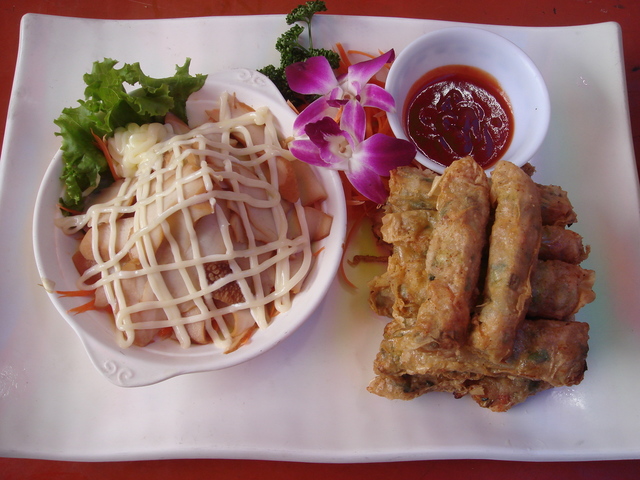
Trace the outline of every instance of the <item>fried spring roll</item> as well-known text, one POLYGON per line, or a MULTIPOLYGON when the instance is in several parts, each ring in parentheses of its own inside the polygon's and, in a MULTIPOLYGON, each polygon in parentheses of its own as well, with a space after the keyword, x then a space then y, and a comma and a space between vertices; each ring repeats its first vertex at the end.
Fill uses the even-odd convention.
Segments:
POLYGON ((369 298, 369 304, 371 308, 376 314, 388 317, 392 317, 393 313, 393 307, 397 297, 393 294, 390 283, 390 277, 387 272, 383 274, 375 277, 369 282, 368 286, 370 291, 369 298))
POLYGON ((587 258, 590 252, 590 247, 583 245, 582 237, 577 233, 562 226, 552 225, 544 225, 542 228, 542 240, 539 255, 539 259, 544 260, 559 260, 576 265, 579 264, 587 258))
POLYGON ((403 318, 416 318, 421 304, 428 298, 428 293, 424 287, 428 280, 427 272, 424 267, 424 255, 418 255, 410 248, 398 248, 393 256, 388 259, 388 269, 389 285, 392 292, 396 299, 392 308, 392 316, 403 318))
POLYGON ((521 169, 511 162, 499 161, 493 172, 491 186, 491 202, 495 207, 495 218, 491 230, 487 271, 484 289, 483 306, 476 318, 477 326, 472 336, 473 344, 493 361, 500 362, 511 354, 518 326, 525 318, 531 293, 530 274, 536 263, 541 237, 541 220, 539 190, 529 176, 521 169))
POLYGON ((437 186, 439 193, 437 203, 438 217, 426 255, 426 300, 420 306, 411 337, 415 347, 426 345, 430 348, 452 349, 460 346, 466 342, 472 304, 479 274, 490 209, 488 180, 482 168, 471 158, 467 157, 454 162, 446 169, 437 186))
POLYGON ((538 261, 531 279, 532 287, 532 296, 528 311, 528 317, 538 318, 565 319, 570 317, 587 304, 592 302, 595 298, 593 287, 595 280, 595 272, 578 266, 557 260, 538 261))
POLYGON ((427 393, 436 391, 453 394, 456 399, 469 394, 478 405, 496 412, 504 412, 516 405, 525 401, 528 397, 553 387, 549 383, 520 377, 500 376, 479 376, 456 372, 452 372, 445 375, 406 375, 399 377, 381 375, 374 378, 368 387, 369 391, 383 397, 395 399, 410 400, 427 393))
POLYGON ((393 252, 388 261, 387 272, 377 280, 373 280, 370 285, 370 304, 374 310, 383 315, 416 318, 418 307, 425 301, 425 291, 424 286, 426 282, 424 261, 433 228, 437 218, 436 205, 436 196, 429 196, 435 176, 432 172, 423 171, 412 167, 402 167, 392 171, 390 179, 390 193, 379 231, 382 239, 393 247, 393 252))
MULTIPOLYGON (((551 186, 537 185, 541 202, 541 213, 543 228, 540 253, 540 258, 544 260, 551 259, 557 259, 576 264, 580 263, 588 257, 589 247, 583 245, 581 236, 573 231, 566 229, 566 226, 576 222, 577 218, 565 192, 557 187, 551 186)), ((383 226, 386 230, 387 236, 382 239, 388 243, 394 243, 398 241, 408 241, 410 236, 428 244, 433 225, 428 222, 435 222, 435 205, 436 197, 432 196, 430 200, 424 201, 417 200, 416 192, 409 194, 410 187, 406 186, 402 189, 409 197, 404 197, 398 192, 390 194, 389 211, 383 218, 383 226), (415 210, 410 209, 411 205, 421 207, 415 210), (395 228, 399 228, 403 231, 395 232, 395 228)), ((421 182, 417 180, 412 180, 409 184, 417 187, 421 182)), ((408 179, 412 176, 406 171, 401 178, 408 179)), ((423 183, 430 188, 431 184, 430 180, 423 183)))
POLYGON ((556 225, 563 226, 570 225, 577 222, 577 216, 569 199, 566 192, 561 187, 552 185, 538 185, 540 193, 542 212, 542 221, 543 225, 556 225))
MULTIPOLYGON (((536 268, 543 265, 537 277, 532 276, 531 288, 537 298, 527 313, 536 312, 542 319, 526 319, 521 322, 514 339, 512 353, 500 363, 480 353, 472 344, 461 343, 456 349, 443 348, 434 341, 435 331, 453 331, 442 327, 461 311, 451 301, 454 292, 429 288, 435 279, 423 257, 433 248, 441 213, 438 194, 444 183, 427 195, 433 179, 412 167, 404 167, 389 181, 392 189, 387 208, 386 235, 393 248, 387 272, 371 282, 370 303, 375 312, 394 318, 386 326, 379 352, 374 362, 375 377, 367 389, 371 392, 389 398, 410 399, 431 391, 450 392, 457 398, 468 394, 480 405, 495 411, 505 411, 535 393, 552 387, 578 384, 584 376, 588 346, 588 324, 569 320, 572 312, 592 300, 593 272, 576 267, 566 272, 562 261, 560 267, 537 261, 536 268), (563 294, 560 286, 566 280, 575 284, 570 295, 563 294), (434 222, 432 212, 437 206, 439 210, 434 222)), ((580 262, 588 252, 588 248, 581 248, 581 237, 565 233, 565 226, 575 223, 577 218, 565 192, 559 187, 538 185, 541 208, 541 220, 547 235, 543 235, 539 258, 580 262)), ((456 275, 457 257, 445 257, 450 267, 444 273, 456 275)), ((460 190, 462 198, 469 192, 460 190)))
POLYGON ((389 183, 390 194, 388 200, 388 211, 395 212, 414 210, 436 210, 436 197, 428 195, 435 179, 437 177, 435 173, 425 170, 421 170, 414 167, 407 166, 405 167, 399 167, 391 172, 389 183))
POLYGON ((396 324, 385 331, 385 338, 374 363, 374 370, 378 376, 395 377, 401 384, 408 376, 430 375, 436 378, 458 378, 462 376, 469 380, 476 380, 485 376, 499 377, 503 376, 520 377, 537 381, 543 381, 553 386, 568 386, 578 384, 583 378, 586 367, 589 325, 583 322, 548 320, 531 320, 525 319, 518 330, 512 355, 505 362, 493 362, 477 352, 473 347, 465 346, 453 355, 445 351, 428 351, 421 349, 407 351, 401 349, 402 345, 395 333, 401 331, 396 324))
POLYGON ((468 389, 468 392, 476 403, 495 412, 504 412, 516 405, 523 402, 529 397, 535 394, 554 387, 546 382, 518 377, 491 377, 487 376, 476 382, 471 382, 468 389))
POLYGON ((410 245, 415 249, 421 252, 426 253, 432 234, 433 228, 437 221, 437 210, 411 210, 391 213, 387 213, 382 219, 382 225, 380 230, 384 241, 396 245, 410 245))
MULTIPOLYGON (((593 289, 595 281, 595 272, 576 265, 558 260, 551 260, 543 261, 539 260, 531 276, 531 297, 526 314, 526 318, 546 318, 558 320, 564 320, 569 319, 583 307, 595 300, 596 295, 593 289)), ((388 301, 395 295, 387 284, 379 282, 375 290, 371 289, 371 305, 382 304, 384 299, 388 301), (380 300, 375 299, 380 296, 380 300)), ((373 308, 379 315, 391 316, 392 311, 379 308, 373 308)))

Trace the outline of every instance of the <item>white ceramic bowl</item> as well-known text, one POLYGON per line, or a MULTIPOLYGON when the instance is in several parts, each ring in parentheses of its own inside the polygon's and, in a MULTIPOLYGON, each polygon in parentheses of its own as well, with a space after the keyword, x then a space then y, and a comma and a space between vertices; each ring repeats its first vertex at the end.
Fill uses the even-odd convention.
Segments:
MULTIPOLYGON (((493 76, 498 82, 511 104, 513 116, 513 136, 508 148, 501 158, 522 166, 532 158, 546 137, 550 119, 550 105, 548 93, 543 77, 531 59, 516 45, 499 35, 476 27, 451 27, 428 33, 415 40, 399 53, 392 65, 387 78, 386 87, 396 100, 396 112, 389 115, 389 121, 395 135, 400 138, 409 139, 404 128, 404 109, 408 93, 416 82, 428 72, 439 67, 449 65, 467 65, 481 69, 493 76)), ((418 152, 417 160, 427 167, 439 173, 443 172, 445 167, 418 152)))
MULTIPOLYGON (((268 328, 256 332, 249 343, 233 352, 226 354, 213 345, 194 345, 184 350, 173 340, 157 342, 145 347, 120 348, 116 342, 113 320, 105 313, 91 311, 75 316, 67 312, 81 303, 77 298, 62 298, 51 290, 76 290, 77 272, 70 258, 77 248, 77 241, 61 232, 53 223, 60 214, 56 204, 62 192, 59 180, 62 164, 59 151, 47 170, 38 195, 34 217, 34 249, 39 273, 53 303, 61 315, 78 335, 95 367, 116 385, 129 387, 148 385, 182 374, 216 370, 240 364, 269 350, 287 337, 308 319, 322 300, 333 281, 342 256, 342 246, 346 229, 346 206, 341 182, 337 173, 327 169, 316 169, 316 173, 328 192, 329 196, 323 208, 334 217, 330 236, 321 241, 322 250, 307 278, 303 290, 294 297, 291 309, 277 317, 268 328)), ((295 116, 273 84, 264 76, 254 71, 238 69, 210 75, 203 89, 190 97, 187 108, 190 117, 194 117, 205 108, 211 108, 223 91, 236 92, 240 99, 254 107, 269 106, 284 135, 290 135, 295 116)))

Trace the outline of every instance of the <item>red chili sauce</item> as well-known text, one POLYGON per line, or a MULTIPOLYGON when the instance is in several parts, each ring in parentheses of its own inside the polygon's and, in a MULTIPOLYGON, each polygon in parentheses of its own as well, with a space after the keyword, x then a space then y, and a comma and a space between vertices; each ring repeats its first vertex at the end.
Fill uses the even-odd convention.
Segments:
POLYGON ((509 102, 498 83, 491 75, 477 68, 463 65, 448 65, 430 71, 415 83, 410 92, 405 109, 406 127, 408 135, 413 141, 420 152, 432 160, 445 166, 450 165, 453 161, 466 156, 473 156, 477 163, 485 169, 490 167, 499 160, 508 147, 513 134, 513 116, 509 102))

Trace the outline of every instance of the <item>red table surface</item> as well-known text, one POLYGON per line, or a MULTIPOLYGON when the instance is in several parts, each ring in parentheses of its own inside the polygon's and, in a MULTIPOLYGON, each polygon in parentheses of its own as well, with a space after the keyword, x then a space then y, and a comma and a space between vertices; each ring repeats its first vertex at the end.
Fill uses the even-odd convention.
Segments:
MULTIPOLYGON (((298 479, 331 478, 336 480, 351 478, 428 478, 432 480, 456 478, 516 478, 520 480, 550 478, 593 479, 640 479, 640 460, 585 462, 512 462, 481 460, 452 460, 365 464, 319 464, 287 462, 212 459, 208 460, 170 460, 94 463, 2 458, 0 462, 0 479, 28 479, 128 479, 153 478, 158 480, 180 478, 184 480, 209 477, 241 479, 258 478, 298 479)), ((640 4, 637 0, 406 0, 326 0, 328 13, 343 15, 365 15, 422 18, 477 23, 528 26, 563 26, 615 21, 622 26, 624 58, 633 141, 636 151, 640 151, 640 4)), ((3 136, 18 48, 20 19, 26 12, 102 19, 143 19, 202 16, 274 14, 286 14, 302 0, 255 0, 243 1, 221 0, 75 0, 0 0, 0 44, 4 46, 0 69, 0 142, 3 136)))

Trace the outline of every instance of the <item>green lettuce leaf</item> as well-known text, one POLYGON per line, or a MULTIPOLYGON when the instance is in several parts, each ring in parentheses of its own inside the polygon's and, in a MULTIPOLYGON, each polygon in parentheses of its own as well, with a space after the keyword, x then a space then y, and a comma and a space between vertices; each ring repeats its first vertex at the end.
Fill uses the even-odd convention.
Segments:
POLYGON ((116 69, 117 61, 105 58, 102 62, 95 62, 91 72, 84 75, 85 88, 83 100, 78 100, 79 106, 72 108, 65 108, 54 122, 61 130, 56 134, 62 137, 63 172, 61 176, 64 186, 64 196, 59 200, 65 209, 82 212, 87 192, 109 185, 113 180, 106 159, 94 142, 94 134, 102 138, 111 136, 116 128, 124 127, 130 123, 142 124, 163 121, 169 111, 186 122, 186 103, 190 94, 202 88, 207 75, 189 75, 190 58, 186 60, 184 66, 176 66, 175 76, 165 78, 152 78, 143 73, 138 63, 126 64, 116 69))

